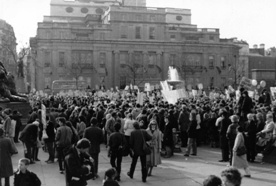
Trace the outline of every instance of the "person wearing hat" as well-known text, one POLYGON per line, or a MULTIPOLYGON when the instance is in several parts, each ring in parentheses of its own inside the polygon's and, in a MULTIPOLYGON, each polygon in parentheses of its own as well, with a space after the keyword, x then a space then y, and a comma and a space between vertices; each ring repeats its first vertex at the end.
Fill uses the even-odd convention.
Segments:
POLYGON ((10 186, 9 177, 13 175, 13 168, 11 156, 13 154, 15 154, 15 152, 12 146, 10 139, 4 137, 4 129, 2 128, 0 128, 0 158, 1 156, 0 161, 0 186, 3 177, 5 180, 5 186, 10 186))
POLYGON ((233 152, 232 150, 234 146, 235 140, 237 133, 237 128, 239 125, 239 117, 236 115, 232 115, 230 118, 231 122, 232 122, 229 126, 226 133, 226 136, 228 140, 229 149, 230 157, 229 162, 231 167, 232 164, 233 152))

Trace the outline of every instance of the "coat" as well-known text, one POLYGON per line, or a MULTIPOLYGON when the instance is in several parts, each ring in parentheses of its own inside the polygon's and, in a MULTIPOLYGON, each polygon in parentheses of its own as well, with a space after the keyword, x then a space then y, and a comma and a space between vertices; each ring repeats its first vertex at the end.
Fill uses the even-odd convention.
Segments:
POLYGON ((19 171, 15 172, 14 177, 14 186, 41 186, 41 182, 40 180, 35 173, 31 172, 27 170, 26 169, 26 173, 23 173, 19 171))
POLYGON ((133 149, 135 155, 142 156, 140 155, 145 155, 145 152, 143 150, 143 145, 144 141, 146 142, 152 139, 152 138, 145 130, 141 129, 137 129, 133 131, 132 131, 130 136, 129 145, 130 143, 130 148, 133 149))
POLYGON ((12 149, 12 144, 9 138, 0 137, 0 178, 9 177, 13 175, 13 167, 12 162, 11 155, 15 153, 13 147, 12 149))
POLYGON ((146 130, 149 135, 151 135, 152 139, 148 142, 150 144, 151 150, 151 154, 147 155, 147 165, 150 166, 156 166, 160 164, 161 164, 161 158, 160 153, 162 146, 162 133, 158 130, 154 130, 152 133, 149 128, 146 130))
POLYGON ((236 137, 233 149, 233 153, 232 166, 236 168, 246 168, 248 167, 248 163, 246 158, 246 154, 245 154, 241 156, 237 156, 236 152, 239 147, 244 146, 245 146, 245 141, 244 136, 243 134, 239 132, 236 137))
POLYGON ((90 155, 92 154, 96 154, 100 153, 100 145, 104 140, 103 132, 102 131, 99 127, 93 126, 86 128, 84 132, 83 138, 87 138, 90 141, 91 145, 89 151, 90 155))
POLYGON ((73 177, 79 178, 81 183, 80 182, 79 186, 83 186, 87 185, 86 179, 85 176, 86 175, 89 173, 89 168, 84 165, 84 162, 85 158, 83 155, 79 156, 77 151, 75 147, 72 147, 69 151, 65 158, 65 170, 66 186, 70 186, 69 185, 73 177))

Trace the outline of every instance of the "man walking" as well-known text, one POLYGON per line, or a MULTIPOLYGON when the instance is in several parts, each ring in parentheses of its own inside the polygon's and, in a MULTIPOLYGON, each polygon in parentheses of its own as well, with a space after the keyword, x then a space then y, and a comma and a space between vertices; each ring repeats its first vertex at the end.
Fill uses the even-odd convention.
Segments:
POLYGON ((98 127, 97 126, 98 120, 94 117, 92 117, 90 121, 91 125, 91 126, 85 129, 84 133, 83 138, 87 138, 90 142, 91 146, 90 145, 89 152, 90 156, 94 159, 94 172, 95 178, 98 178, 98 161, 100 150, 100 145, 104 140, 104 138, 102 130, 98 127))
POLYGON ((146 158, 146 154, 143 150, 143 146, 144 142, 151 140, 152 137, 144 130, 141 130, 138 122, 137 121, 133 123, 133 125, 135 130, 131 132, 130 139, 130 148, 133 150, 134 154, 133 156, 131 165, 130 170, 127 174, 132 180, 133 176, 138 158, 139 156, 140 158, 142 170, 142 181, 145 182, 146 182, 147 175, 146 158))

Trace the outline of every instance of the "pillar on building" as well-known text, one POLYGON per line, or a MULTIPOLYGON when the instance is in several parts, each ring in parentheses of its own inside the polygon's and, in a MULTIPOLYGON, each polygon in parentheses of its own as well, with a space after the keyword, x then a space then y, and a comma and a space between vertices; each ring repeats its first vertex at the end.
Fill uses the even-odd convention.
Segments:
POLYGON ((121 53, 117 50, 113 51, 114 56, 114 60, 112 68, 113 70, 112 74, 113 80, 112 86, 115 87, 115 86, 119 86, 119 82, 120 76, 119 77, 120 72, 119 74, 120 70, 120 58, 119 53, 121 53))
POLYGON ((157 51, 157 66, 159 66, 160 67, 162 71, 161 72, 161 79, 164 80, 165 80, 165 70, 164 59, 164 55, 161 54, 163 54, 162 51, 157 51))

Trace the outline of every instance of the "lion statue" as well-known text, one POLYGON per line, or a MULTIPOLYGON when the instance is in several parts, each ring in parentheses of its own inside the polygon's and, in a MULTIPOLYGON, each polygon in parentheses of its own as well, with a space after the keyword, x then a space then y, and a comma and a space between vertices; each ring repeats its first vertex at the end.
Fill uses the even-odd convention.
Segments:
POLYGON ((27 97, 23 95, 21 95, 17 93, 15 84, 14 77, 11 73, 7 73, 7 72, 2 62, 0 60, 0 102, 27 102, 27 97))

